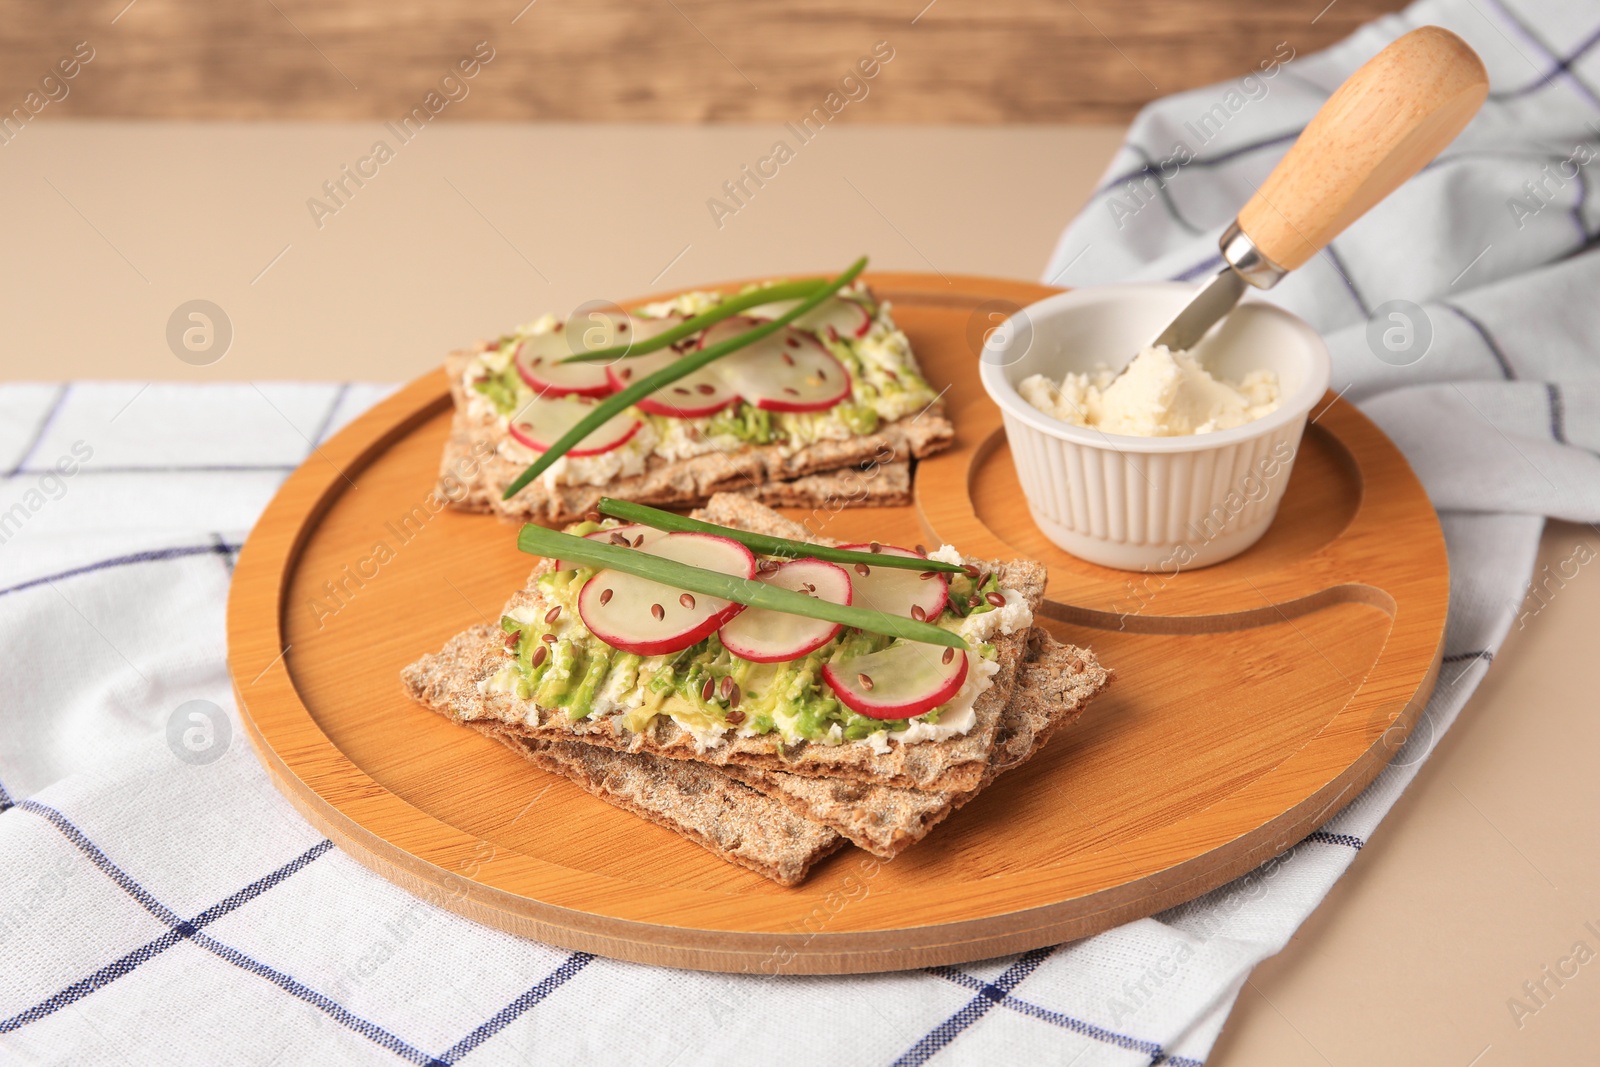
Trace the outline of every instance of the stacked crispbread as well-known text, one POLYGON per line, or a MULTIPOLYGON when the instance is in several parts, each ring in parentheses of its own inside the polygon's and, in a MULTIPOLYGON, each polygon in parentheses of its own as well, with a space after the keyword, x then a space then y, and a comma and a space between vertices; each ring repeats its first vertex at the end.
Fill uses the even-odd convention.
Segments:
MULTIPOLYGON (((630 733, 614 719, 577 722, 482 684, 505 664, 501 633, 487 626, 458 634, 439 654, 424 657, 402 672, 409 695, 438 712, 502 741, 541 768, 564 775, 602 799, 676 831, 724 858, 789 886, 801 881, 814 863, 848 842, 887 859, 914 843, 1004 772, 1029 759, 1056 729, 1075 720, 1089 700, 1109 683, 1109 674, 1087 650, 1059 643, 1038 627, 993 638, 1000 669, 974 704, 975 724, 967 733, 944 741, 888 745, 880 751, 865 743, 785 743, 774 735, 730 736, 710 748, 663 715, 641 733, 630 733)), ((744 496, 716 495, 697 518, 784 537, 804 537, 805 530, 744 496)), ((1037 605, 1045 585, 1042 565, 1020 561, 979 564, 1000 573, 1001 583, 1037 605)), ((533 581, 507 605, 507 613, 537 607, 533 581)))
MULTIPOLYGON (((501 495, 531 461, 534 455, 508 438, 503 419, 479 404, 474 406, 466 384, 466 371, 492 344, 485 341, 472 350, 452 352, 445 362, 454 404, 453 423, 440 468, 440 495, 461 509, 492 512, 509 521, 569 522, 594 508, 602 496, 667 507, 696 507, 718 493, 735 493, 774 507, 890 506, 910 503, 911 462, 949 446, 955 430, 938 398, 913 413, 878 424, 874 432, 823 438, 797 445, 793 442, 728 446, 673 460, 652 453, 640 473, 615 477, 603 485, 567 484, 537 478, 507 501, 501 495)), ((874 301, 884 328, 900 336, 886 309, 874 301)))

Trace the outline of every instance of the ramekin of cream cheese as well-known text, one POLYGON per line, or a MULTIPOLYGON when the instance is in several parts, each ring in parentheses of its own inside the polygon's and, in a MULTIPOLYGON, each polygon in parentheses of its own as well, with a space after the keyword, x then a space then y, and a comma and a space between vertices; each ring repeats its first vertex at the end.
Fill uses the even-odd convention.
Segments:
POLYGON ((1193 286, 1174 283, 1143 283, 1088 288, 1054 295, 1016 312, 1007 328, 994 331, 980 354, 980 378, 1002 414, 1016 472, 1034 521, 1051 541, 1074 555, 1105 566, 1164 574, 1221 562, 1251 547, 1269 528, 1284 492, 1310 411, 1327 391, 1331 366, 1326 346, 1308 323, 1266 302, 1245 301, 1190 352, 1173 352, 1147 343, 1193 296, 1193 286), (1114 371, 1129 353, 1138 353, 1119 378, 1114 371))
POLYGON ((1037 409, 1063 421, 1112 433, 1147 437, 1201 434, 1237 427, 1276 410, 1281 395, 1276 374, 1268 370, 1252 370, 1237 384, 1213 376, 1187 351, 1173 352, 1165 346, 1150 346, 1139 351, 1120 376, 1103 366, 1091 373, 1067 373, 1058 384, 1042 373, 1029 376, 1017 386, 1022 396, 1037 409))

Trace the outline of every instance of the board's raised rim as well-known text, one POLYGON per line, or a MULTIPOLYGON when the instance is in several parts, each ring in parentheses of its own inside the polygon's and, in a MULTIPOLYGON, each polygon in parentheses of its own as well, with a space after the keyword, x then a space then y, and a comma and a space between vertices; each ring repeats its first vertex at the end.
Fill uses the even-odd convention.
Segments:
MULTIPOLYGON (((344 489, 344 475, 449 404, 448 382, 435 370, 414 381, 347 426, 286 480, 241 551, 228 604, 229 662, 246 731, 275 784, 310 821, 374 871, 471 918, 564 946, 644 962, 703 969, 835 973, 896 969, 994 956, 1084 935, 1180 903, 1236 877, 1295 843, 1323 822, 1376 775, 1412 724, 1437 676, 1443 633, 1443 606, 1430 613, 1419 589, 1447 578, 1417 574, 1396 594, 1389 641, 1425 645, 1429 666, 1419 679, 1413 665, 1387 664, 1389 644, 1346 706, 1296 753, 1206 810, 1213 815, 1271 792, 1274 779, 1306 767, 1315 776, 1327 770, 1326 783, 1270 819, 1237 836, 1195 835, 1194 816, 1168 826, 1207 846, 1190 858, 1085 896, 959 922, 874 930, 846 929, 807 933, 674 927, 633 917, 597 914, 516 894, 494 884, 509 877, 464 878, 459 874, 482 841, 412 806, 374 781, 339 751, 298 696, 284 656, 282 596, 308 531, 344 489), (415 826, 415 850, 383 839, 326 799, 326 786, 333 781, 355 786, 363 808, 405 813, 415 826), (296 746, 280 753, 275 728, 283 720, 297 723, 296 746), (1352 718, 1370 741, 1353 762, 1347 755, 1352 718), (1373 717, 1385 705, 1403 709, 1394 718, 1373 717), (259 604, 279 605, 262 627, 259 604), (1330 759, 1337 744, 1347 753, 1330 759)), ((919 295, 949 287, 925 302, 938 304, 947 294, 1029 300, 1058 290, 992 279, 886 274, 870 278, 876 290, 911 305, 919 295)), ((1331 433, 1341 429, 1396 458, 1394 446, 1349 404, 1334 403, 1324 415, 1331 433)), ((930 516, 919 494, 922 521, 935 535, 951 516, 930 516)), ((1427 498, 1401 459, 1411 504, 1427 498)), ((1444 562, 1442 533, 1428 506, 1437 558, 1444 562)))

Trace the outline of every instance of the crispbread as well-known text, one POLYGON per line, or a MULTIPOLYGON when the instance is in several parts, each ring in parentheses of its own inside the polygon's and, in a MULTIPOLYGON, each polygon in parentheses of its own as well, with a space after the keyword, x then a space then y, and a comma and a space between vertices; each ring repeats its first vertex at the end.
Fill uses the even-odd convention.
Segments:
POLYGON ((858 468, 849 468, 807 475, 791 480, 773 480, 734 491, 770 507, 809 507, 836 511, 848 506, 899 506, 911 503, 911 465, 908 460, 858 468))
POLYGON ((977 795, 999 775, 1031 759, 1056 730, 1077 720, 1090 700, 1109 684, 1110 674, 1088 650, 1058 642, 1040 627, 1030 631, 1028 656, 1002 716, 999 734, 983 780, 974 789, 937 792, 900 789, 852 781, 823 779, 738 767, 725 768, 725 774, 785 805, 793 813, 836 830, 858 846, 882 858, 892 858, 977 795))
MULTIPOLYGON (((565 522, 575 520, 594 507, 602 496, 673 507, 694 506, 721 492, 738 492, 784 481, 793 483, 816 473, 904 464, 938 451, 953 442, 954 429, 937 400, 918 414, 881 424, 875 432, 840 440, 820 440, 793 450, 783 444, 747 445, 677 460, 650 455, 642 473, 613 480, 604 485, 549 485, 537 478, 508 501, 501 494, 534 458, 533 454, 500 432, 497 419, 487 412, 472 416, 462 376, 477 352, 457 350, 445 362, 455 409, 440 468, 439 493, 460 509, 492 512, 509 521, 565 522)), ((829 481, 794 484, 771 497, 786 506, 821 506, 842 499, 849 503, 882 502, 837 495, 829 481)))
MULTIPOLYGON (((482 692, 479 686, 505 665, 500 633, 484 625, 457 635, 439 654, 425 656, 401 672, 409 695, 462 723, 490 721, 519 736, 550 741, 573 741, 676 759, 787 772, 810 776, 851 778, 871 783, 930 791, 975 789, 983 778, 1000 719, 1025 650, 1025 631, 994 638, 999 668, 990 686, 973 704, 977 723, 965 734, 946 741, 892 745, 882 754, 863 744, 828 745, 801 741, 788 746, 774 736, 729 737, 713 748, 702 747, 694 735, 663 715, 641 734, 628 733, 614 720, 568 722, 564 714, 551 712, 505 692, 482 692)), ((745 497, 725 494, 714 498, 700 515, 711 521, 781 536, 806 537, 805 529, 745 497)), ((998 573, 1001 584, 1019 592, 1036 609, 1042 596, 1045 576, 1043 565, 1031 561, 995 562, 972 561, 998 573)), ((540 594, 532 581, 507 604, 506 612, 539 610, 540 594)), ((534 570, 535 577, 553 565, 548 560, 534 570)))
POLYGON ((817 861, 846 845, 846 839, 827 826, 793 813, 785 805, 729 778, 719 770, 709 766, 569 742, 541 742, 518 737, 481 722, 473 727, 503 742, 540 768, 565 776, 600 799, 681 834, 725 860, 743 866, 787 887, 800 883, 817 861))
MULTIPOLYGON (((548 742, 515 736, 491 724, 475 723, 474 728, 496 738, 540 768, 563 775, 601 799, 681 834, 722 858, 750 869, 788 887, 802 882, 814 864, 848 841, 882 858, 891 858, 926 834, 980 790, 937 793, 709 766, 571 742, 548 742), (760 791, 745 784, 749 775, 761 782, 760 791)), ((1084 650, 1054 642, 1041 628, 1030 632, 1029 655, 1001 721, 1002 740, 979 788, 1033 756, 1055 730, 1076 720, 1090 698, 1107 684, 1108 674, 1084 650)))

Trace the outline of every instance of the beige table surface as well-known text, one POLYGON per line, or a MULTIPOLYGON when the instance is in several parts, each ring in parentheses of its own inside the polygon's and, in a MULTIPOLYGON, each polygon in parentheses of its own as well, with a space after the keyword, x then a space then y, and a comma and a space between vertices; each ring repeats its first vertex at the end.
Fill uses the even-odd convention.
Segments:
MULTIPOLYGON (((835 268, 865 250, 875 267, 1037 278, 1056 235, 1083 202, 1122 135, 1116 128, 829 128, 718 226, 705 202, 770 149, 775 127, 439 126, 402 146, 377 124, 203 126, 38 122, 0 152, 0 191, 8 208, 0 281, 0 380, 99 377, 201 381, 244 378, 407 379, 435 364, 447 348, 551 310, 713 280, 835 268), (235 337, 227 356, 207 368, 180 362, 167 347, 166 323, 175 306, 194 297, 215 301, 231 319, 235 337), (306 202, 382 138, 397 151, 318 228, 306 202)), ((1600 718, 1594 714, 1600 689, 1600 578, 1586 568, 1512 633, 1474 699, 1349 871, 1284 952, 1255 971, 1211 1059, 1214 1064, 1437 1064, 1453 1067, 1600 1062, 1600 961, 1586 964, 1518 1027, 1506 1003, 1584 941, 1600 953, 1600 861, 1600 718)), ((1591 528, 1553 523, 1544 537, 1540 565, 1566 559, 1580 540, 1600 552, 1600 536, 1591 528)))

